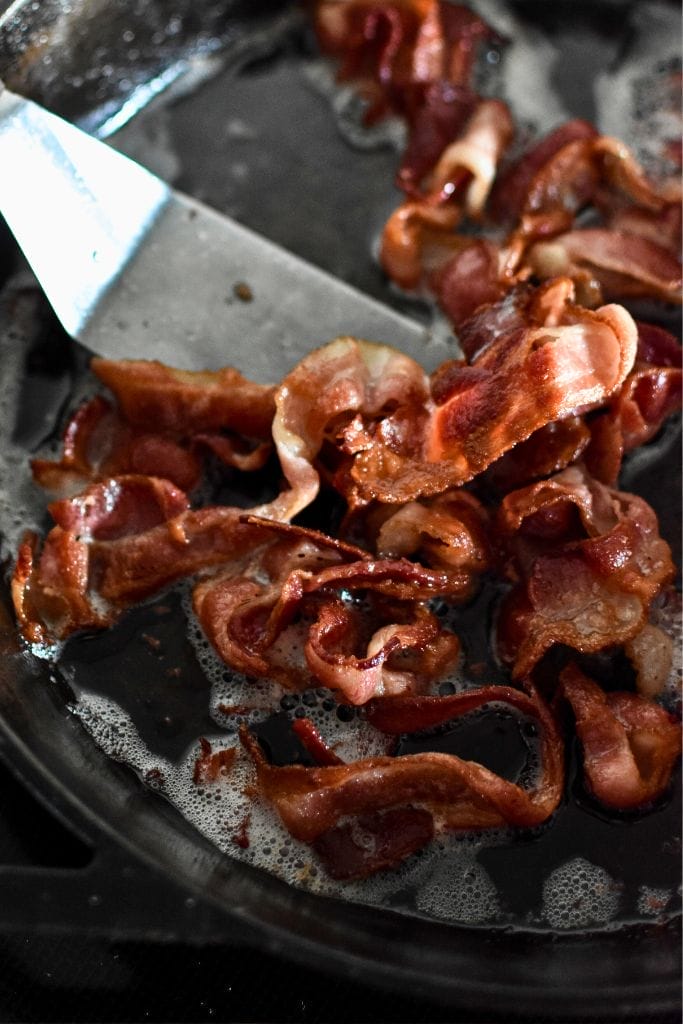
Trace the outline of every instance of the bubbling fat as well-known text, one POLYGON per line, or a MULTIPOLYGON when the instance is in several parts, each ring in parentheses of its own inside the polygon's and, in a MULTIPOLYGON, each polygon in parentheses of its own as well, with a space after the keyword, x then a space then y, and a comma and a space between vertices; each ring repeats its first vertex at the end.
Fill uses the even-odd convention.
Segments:
POLYGON ((621 886, 612 879, 605 869, 581 857, 575 857, 550 873, 543 886, 543 916, 554 929, 571 929, 603 926, 614 919, 619 911, 621 886))

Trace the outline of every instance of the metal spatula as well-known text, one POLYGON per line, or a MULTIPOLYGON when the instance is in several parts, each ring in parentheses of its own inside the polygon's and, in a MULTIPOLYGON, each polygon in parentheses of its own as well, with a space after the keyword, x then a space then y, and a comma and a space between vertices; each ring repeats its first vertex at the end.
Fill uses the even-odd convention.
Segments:
POLYGON ((310 349, 340 334, 351 334, 399 347, 429 367, 444 357, 443 344, 431 343, 426 328, 395 312, 196 201, 177 192, 131 160, 35 104, 0 86, 0 209, 66 331, 92 351, 113 358, 155 358, 186 369, 213 368, 231 363, 256 380, 274 381, 310 349))

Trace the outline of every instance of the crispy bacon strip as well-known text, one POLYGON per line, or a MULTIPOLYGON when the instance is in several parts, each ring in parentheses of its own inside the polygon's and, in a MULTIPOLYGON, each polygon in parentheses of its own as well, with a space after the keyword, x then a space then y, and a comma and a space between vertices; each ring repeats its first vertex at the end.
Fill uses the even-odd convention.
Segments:
POLYGON ((235 369, 229 367, 214 371, 189 371, 168 367, 156 361, 134 360, 117 361, 95 358, 91 362, 91 370, 114 393, 125 420, 134 427, 148 431, 165 431, 181 435, 230 429, 248 437, 265 439, 269 437, 274 411, 274 388, 249 381, 235 369))
MULTIPOLYGON (((544 822, 555 810, 561 797, 564 773, 562 743, 553 718, 538 696, 527 697, 507 688, 486 688, 458 706, 451 698, 435 698, 449 703, 441 709, 442 721, 495 699, 507 700, 537 718, 542 730, 543 774, 537 785, 528 791, 474 762, 463 760, 454 755, 432 753, 364 759, 351 764, 335 764, 309 768, 300 765, 276 767, 267 762, 255 737, 244 727, 240 738, 256 765, 260 791, 272 802, 290 833, 298 839, 315 844, 318 851, 340 861, 333 853, 339 844, 346 855, 351 832, 359 821, 361 834, 369 819, 381 826, 382 816, 391 811, 419 812, 431 816, 435 832, 464 829, 481 829, 506 826, 527 827, 544 822)), ((417 847, 411 842, 403 854, 391 843, 392 857, 383 849, 378 865, 372 855, 353 858, 354 875, 361 878, 382 866, 390 866, 417 847)), ((431 830, 420 820, 421 845, 431 839, 431 830)), ((395 698, 385 702, 390 713, 395 698)))
POLYGON ((571 416, 549 424, 536 431, 525 441, 511 449, 489 467, 486 476, 498 492, 503 494, 531 482, 559 472, 580 459, 593 440, 591 431, 581 416, 571 416))
POLYGON ((356 454, 351 472, 358 499, 403 502, 467 482, 515 445, 546 424, 573 414, 579 409, 599 405, 620 386, 633 364, 638 334, 632 319, 620 306, 607 306, 594 312, 568 305, 561 324, 522 328, 509 335, 502 332, 470 366, 454 362, 437 373, 435 392, 437 403, 428 420, 420 460, 379 442, 356 454))
POLYGON ((31 462, 35 481, 46 489, 66 498, 89 482, 130 473, 167 478, 183 490, 192 491, 201 478, 201 450, 208 449, 226 464, 247 471, 263 467, 271 449, 269 441, 273 412, 273 388, 252 383, 232 369, 198 373, 173 369, 156 362, 94 359, 91 368, 116 396, 118 409, 99 395, 78 409, 65 428, 61 457, 57 460, 36 459, 31 462))
POLYGON ((491 198, 490 213, 497 222, 513 224, 518 221, 526 208, 536 211, 542 206, 541 196, 547 195, 550 190, 549 185, 540 178, 545 171, 545 178, 558 185, 561 193, 566 185, 561 175, 549 173, 547 169, 567 147, 579 145, 589 144, 598 136, 595 128, 586 121, 574 119, 558 127, 538 142, 499 175, 496 181, 491 198))
POLYGON ((638 323, 639 338, 637 358, 633 368, 618 393, 609 403, 607 409, 591 421, 590 428, 591 441, 585 455, 586 464, 593 475, 604 483, 613 485, 617 479, 625 453, 651 440, 669 416, 680 409, 683 379, 680 344, 671 334, 653 325, 638 323))
POLYGON ((526 257, 535 275, 542 279, 560 274, 571 276, 586 271, 599 280, 604 295, 617 298, 653 297, 668 302, 681 304, 681 264, 678 258, 666 248, 647 238, 614 229, 600 228, 584 228, 557 235, 552 241, 535 243, 526 257))
MULTIPOLYGON (((388 347, 342 337, 304 358, 284 380, 277 392, 273 435, 282 467, 291 489, 269 505, 257 510, 261 515, 287 521, 313 500, 319 488, 319 475, 312 463, 326 443, 333 444, 341 427, 359 413, 370 422, 381 421, 380 429, 390 443, 406 445, 425 415, 424 407, 429 391, 428 379, 421 368, 411 359, 388 347)), ((352 437, 342 436, 340 446, 360 450, 373 444, 372 433, 362 430, 352 437)))
POLYGON ((661 797, 669 784, 672 770, 681 753, 681 725, 660 706, 640 695, 627 692, 604 693, 600 687, 572 664, 560 676, 561 690, 574 712, 577 734, 583 747, 584 767, 587 785, 595 797, 606 806, 620 810, 635 810, 650 804, 661 797))
POLYGON ((187 497, 168 481, 145 477, 130 476, 100 482, 89 487, 81 496, 52 503, 50 509, 56 524, 48 535, 38 557, 38 538, 34 535, 27 537, 21 546, 12 581, 13 600, 22 632, 31 643, 48 643, 65 637, 78 629, 103 627, 111 624, 115 616, 111 610, 105 610, 91 595, 91 551, 95 539, 123 543, 139 530, 154 530, 158 525, 184 513, 187 508, 187 497))
POLYGON ((513 560, 510 573, 520 581, 503 603, 498 628, 498 647, 504 659, 512 664, 513 678, 524 678, 553 644, 563 644, 583 653, 594 652, 631 639, 644 627, 652 600, 673 577, 674 569, 668 544, 659 537, 656 515, 642 498, 605 487, 574 466, 551 479, 510 494, 502 501, 498 522, 503 536, 509 537, 513 560))
POLYGON ((498 100, 481 100, 471 116, 461 137, 446 147, 437 162, 426 183, 426 198, 431 201, 449 199, 461 183, 463 170, 469 172, 464 198, 464 210, 470 217, 481 218, 501 157, 511 140, 514 131, 511 116, 506 105, 498 100))
POLYGON ((421 561, 427 565, 452 571, 471 573, 473 584, 477 575, 490 567, 492 563, 491 545, 488 537, 489 517, 482 503, 466 491, 452 489, 435 498, 418 502, 409 502, 394 512, 393 507, 376 509, 368 518, 369 531, 376 533, 375 547, 379 555, 393 558, 419 555, 421 561))
POLYGON ((443 673, 455 661, 460 647, 456 637, 442 628, 420 603, 439 593, 457 594, 463 586, 459 576, 436 573, 406 561, 371 561, 368 554, 325 539, 325 545, 312 543, 313 531, 305 544, 283 524, 283 542, 262 552, 242 571, 229 570, 196 586, 193 605, 204 630, 224 661, 247 674, 273 677, 289 688, 305 688, 312 673, 322 684, 339 691, 349 703, 360 704, 381 693, 406 692, 443 673), (362 612, 337 595, 367 591, 369 604, 362 612), (391 664, 400 655, 400 667, 391 664), (395 603, 405 603, 402 611, 395 603))
MULTIPOLYGON (((384 347, 343 337, 305 358, 285 380, 278 391, 273 431, 281 463, 291 489, 257 512, 284 521, 310 503, 319 488, 319 475, 313 460, 332 451, 344 461, 333 479, 352 507, 374 500, 399 504, 467 482, 519 442, 548 423, 601 404, 622 384, 636 357, 637 331, 631 316, 619 306, 606 306, 592 313, 565 301, 553 305, 546 291, 547 322, 518 327, 520 312, 514 313, 514 329, 508 334, 497 309, 492 309, 489 318, 496 326, 493 337, 470 366, 459 363, 447 365, 437 374, 430 399, 425 374, 411 359, 384 347)), ((564 297, 567 283, 560 280, 555 287, 564 297)))
POLYGON ((442 273, 456 261, 463 258, 473 245, 471 237, 454 235, 453 230, 464 215, 474 218, 481 218, 500 158, 512 136, 512 124, 508 108, 499 101, 481 100, 475 108, 461 136, 446 147, 433 169, 424 177, 421 194, 416 192, 392 214, 385 226, 382 237, 380 261, 387 274, 404 288, 416 288, 421 281, 430 281, 433 274, 442 273))
POLYGON ((491 29, 467 7, 437 0, 323 0, 314 7, 314 23, 321 50, 341 59, 338 75, 340 80, 352 80, 369 103, 365 121, 371 122, 389 111, 406 112, 406 94, 414 85, 443 82, 453 85, 466 85, 469 80, 478 41, 496 36, 491 29))
POLYGON ((568 306, 560 325, 540 326, 497 338, 471 366, 454 367, 447 389, 441 387, 442 400, 430 422, 431 435, 428 451, 430 460, 448 458, 462 466, 463 481, 483 469, 501 454, 545 424, 573 414, 582 407, 599 405, 620 386, 634 362, 637 340, 635 324, 625 310, 617 306, 606 306, 592 313, 579 307, 568 306))
POLYGON ((437 619, 418 607, 414 614, 414 622, 407 624, 391 624, 377 629, 369 639, 366 656, 360 658, 335 649, 349 639, 350 615, 341 602, 327 602, 322 607, 317 619, 309 631, 305 650, 306 660, 318 679, 331 688, 339 690, 350 704, 360 705, 377 696, 413 692, 423 683, 443 675, 456 661, 460 648, 458 637, 441 627, 437 619), (400 656, 400 669, 391 667, 392 656, 400 656))
POLYGON ((38 538, 28 538, 21 548, 13 579, 13 599, 24 635, 32 642, 55 641, 83 628, 100 628, 113 622, 121 610, 181 578, 217 566, 231 564, 237 573, 259 547, 273 542, 271 526, 245 517, 242 508, 212 507, 188 510, 186 496, 167 481, 129 476, 93 484, 83 495, 53 503, 51 509, 57 523, 48 535, 38 557, 38 538))
POLYGON ((417 199, 422 193, 423 180, 436 164, 441 154, 450 142, 457 138, 471 114, 477 102, 477 97, 467 88, 443 81, 436 81, 426 84, 421 83, 403 91, 409 130, 409 139, 397 173, 396 184, 406 193, 407 197, 417 199))

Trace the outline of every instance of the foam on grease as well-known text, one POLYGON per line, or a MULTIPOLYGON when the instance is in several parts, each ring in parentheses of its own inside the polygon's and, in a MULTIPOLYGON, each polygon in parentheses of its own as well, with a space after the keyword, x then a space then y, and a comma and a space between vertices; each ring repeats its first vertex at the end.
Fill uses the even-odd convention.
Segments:
POLYGON ((575 857, 553 871, 543 883, 542 915, 554 929, 577 929, 605 925, 616 917, 620 907, 621 886, 601 867, 581 857, 575 857))

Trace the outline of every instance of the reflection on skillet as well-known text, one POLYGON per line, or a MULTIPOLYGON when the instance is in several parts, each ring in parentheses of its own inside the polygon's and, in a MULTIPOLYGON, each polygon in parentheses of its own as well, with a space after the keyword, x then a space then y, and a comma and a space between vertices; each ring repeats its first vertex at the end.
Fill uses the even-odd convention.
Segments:
MULTIPOLYGON (((189 640, 194 646, 197 663, 205 672, 197 675, 197 683, 188 689, 196 694, 192 704, 198 709, 195 721, 190 723, 180 722, 185 713, 184 709, 187 696, 187 681, 184 677, 184 665, 193 661, 186 648, 187 641, 182 637, 181 650, 177 650, 178 635, 173 623, 177 622, 177 613, 184 600, 183 594, 172 593, 124 619, 116 629, 102 637, 95 637, 70 643, 61 655, 60 664, 62 673, 72 681, 78 691, 85 683, 86 691, 82 692, 77 711, 102 744, 113 756, 123 758, 138 768, 150 783, 159 787, 172 799, 176 801, 188 815, 198 822, 222 848, 242 851, 243 856, 265 863, 272 869, 281 871, 292 881, 319 889, 327 889, 331 884, 323 879, 318 869, 311 861, 306 849, 294 843, 286 834, 278 835, 268 811, 259 804, 243 798, 244 789, 253 783, 253 770, 248 759, 242 759, 237 756, 216 756, 219 751, 234 749, 234 728, 239 721, 248 720, 251 724, 258 723, 253 731, 259 736, 274 763, 296 760, 305 763, 317 757, 330 758, 330 752, 317 743, 316 735, 310 729, 302 731, 300 727, 293 737, 288 727, 292 718, 302 722, 315 720, 323 733, 327 731, 329 739, 334 740, 334 756, 344 758, 346 746, 352 742, 356 745, 356 758, 360 749, 362 755, 367 756, 384 754, 388 752, 386 735, 395 732, 402 734, 413 730, 404 726, 408 712, 400 712, 398 726, 386 726, 386 710, 381 705, 381 701, 374 701, 369 714, 364 721, 347 703, 338 706, 330 690, 338 687, 321 688, 310 686, 297 696, 288 692, 283 695, 279 715, 267 716, 264 709, 271 711, 284 691, 275 684, 263 682, 257 685, 250 683, 247 691, 241 680, 236 680, 232 672, 226 672, 224 664, 216 662, 214 655, 210 653, 202 634, 193 626, 189 626, 189 640), (147 649, 150 656, 144 655, 148 663, 152 661, 163 675, 167 693, 155 694, 153 688, 145 689, 145 696, 140 696, 139 668, 135 670, 133 719, 135 727, 131 729, 131 720, 126 712, 122 711, 123 696, 120 690, 121 663, 127 659, 132 636, 147 649), (155 706, 156 701, 161 701, 160 708, 166 709, 161 721, 166 723, 167 735, 162 743, 159 733, 165 731, 157 726, 157 735, 155 740, 143 738, 143 725, 145 717, 152 718, 158 723, 158 710, 155 706), (186 758, 177 766, 168 756, 170 746, 171 752, 176 758, 182 752, 187 752, 187 741, 195 738, 202 733, 205 738, 203 743, 190 749, 186 758), (100 677, 95 688, 101 691, 96 697, 92 693, 92 681, 88 677, 88 669, 101 677, 112 675, 120 678, 106 682, 100 677), (174 680, 178 680, 178 715, 173 715, 173 700, 168 697, 174 680), (211 679, 212 687, 210 699, 211 719, 206 719, 206 685, 201 679, 211 679), (209 732, 214 732, 216 724, 230 729, 233 734, 206 737, 209 732), (230 780, 229 792, 233 796, 230 801, 220 777, 224 770, 229 772, 230 780), (290 751, 283 751, 282 746, 284 740, 292 745, 290 751), (380 725, 379 733, 368 724, 368 720, 380 725), (163 629, 170 626, 170 634, 162 638, 163 629), (151 714, 141 711, 144 706, 151 714), (106 671, 107 665, 111 665, 110 672, 106 671), (162 750, 166 757, 161 758, 162 750), (147 622, 147 629, 142 625, 147 622), (300 743, 294 742, 297 737, 300 743), (246 692, 250 695, 245 699, 246 692)), ((396 900, 408 906, 412 904, 421 910, 439 915, 453 916, 456 920, 476 922, 498 920, 505 920, 509 910, 509 903, 502 903, 499 889, 482 865, 486 859, 481 854, 476 858, 474 854, 481 842, 469 835, 464 839, 450 840, 438 845, 452 848, 445 857, 435 846, 429 852, 406 863, 400 870, 368 883, 346 888, 347 894, 366 899, 384 898, 392 902, 396 900), (405 897, 405 891, 413 894, 405 897)), ((601 863, 580 855, 566 858, 570 848, 568 844, 564 849, 564 863, 559 863, 556 869, 550 872, 544 881, 541 896, 541 904, 536 921, 545 921, 555 927, 578 926, 593 926, 610 921, 618 914, 645 916, 662 912, 670 912, 672 908, 672 893, 669 887, 658 884, 659 880, 651 878, 639 885, 636 894, 632 891, 626 899, 620 890, 624 883, 621 878, 613 878, 601 863)), ((470 720, 468 729, 461 729, 460 723, 435 737, 421 740, 403 737, 394 753, 405 755, 414 754, 419 750, 421 742, 426 745, 428 750, 443 749, 466 760, 472 757, 472 750, 479 752, 494 747, 495 755, 493 762, 487 762, 487 766, 500 778, 506 777, 513 780, 528 782, 531 775, 531 787, 533 773, 538 772, 539 746, 543 742, 544 730, 548 731, 548 723, 543 719, 541 729, 531 727, 536 711, 538 719, 538 709, 526 696, 526 702, 522 701, 526 713, 522 716, 510 714, 510 708, 503 709, 499 699, 493 711, 477 716, 473 728, 470 720), (473 744, 473 734, 477 737, 473 744)), ((446 588, 444 596, 451 599, 457 594, 458 606, 456 610, 448 610, 445 628, 441 625, 435 627, 430 620, 427 625, 440 637, 444 634, 451 636, 450 627, 461 637, 465 638, 465 663, 454 670, 449 663, 455 659, 449 656, 454 652, 453 642, 444 656, 436 658, 438 664, 430 679, 429 674, 422 670, 422 675, 428 683, 439 684, 440 703, 452 711, 456 702, 448 690, 461 690, 463 686, 474 682, 478 674, 488 681, 493 681, 502 672, 490 653, 490 625, 499 597, 498 593, 487 587, 482 587, 477 598, 473 601, 472 594, 476 588, 471 588, 469 581, 456 583, 449 580, 450 590, 446 588), (459 606, 464 599, 466 603, 464 607, 459 606)), ((382 687, 398 686, 399 690, 410 689, 419 673, 409 662, 409 670, 391 663, 387 656, 386 660, 389 671, 382 678, 382 687), (405 677, 413 675, 411 686, 405 685, 405 677)), ((605 677, 608 689, 617 680, 621 687, 624 674, 630 670, 625 659, 614 661, 607 658, 592 665, 590 669, 593 675, 605 677)), ((360 430, 354 423, 352 437, 342 422, 336 424, 347 446, 344 455, 355 457, 356 452, 368 451, 367 437, 360 436, 363 430, 368 434, 368 422, 360 424, 360 430), (358 439, 366 444, 358 444, 358 439)), ((486 822, 494 827, 494 835, 489 829, 485 842, 489 849, 495 849, 497 844, 508 846, 514 841, 518 844, 520 839, 502 831, 500 827, 512 823, 508 818, 486 822)), ((279 675, 287 691, 291 686, 291 675, 287 666, 288 652, 280 650, 280 663, 272 659, 263 675, 268 676, 279 675)), ((389 596, 393 601, 401 601, 403 594, 396 589, 406 582, 399 572, 397 580, 395 573, 382 581, 383 597, 389 596)), ((451 391, 457 395, 460 386, 457 376, 458 370, 450 370, 436 382, 435 390, 451 391)), ((467 335, 467 322, 470 317, 462 312, 462 303, 456 295, 455 307, 452 301, 449 311, 461 328, 466 325, 463 334, 467 335)), ((353 705, 366 702, 367 698, 376 694, 376 690, 366 691, 363 687, 360 700, 357 692, 345 692, 344 696, 353 705)), ((276 769, 267 767, 264 761, 260 765, 261 785, 268 789, 269 780, 278 777, 276 769)), ((354 844, 367 853, 377 837, 371 829, 354 844)), ((281 448, 281 463, 295 493, 300 482, 294 470, 288 473, 287 453, 284 458, 281 448)), ((583 476, 580 481, 565 475, 555 487, 565 487, 571 483, 576 494, 579 486, 586 488, 586 480, 583 476)), ((565 675, 565 689, 577 687, 587 696, 585 677, 577 679, 565 675)), ((544 504, 533 504, 536 500, 536 491, 529 507, 521 516, 522 520, 538 515, 544 504)), ((465 482, 488 466, 485 462, 483 466, 467 467, 469 475, 453 481, 449 480, 446 485, 465 482)), ((434 488, 430 491, 428 486, 413 491, 407 500, 412 502, 434 494, 434 488)), ((379 525, 364 524, 372 536, 373 529, 378 537, 386 534, 386 523, 381 516, 379 525)), ((313 520, 318 522, 338 511, 334 508, 316 509, 313 520)), ((666 624, 666 616, 671 610, 671 598, 663 604, 657 604, 657 614, 664 617, 662 621, 666 624)), ((654 595, 668 582, 668 570, 666 566, 660 578, 655 581, 654 595)), ((514 555, 511 548, 507 555, 517 558, 516 573, 523 571, 522 565, 524 557, 528 557, 528 551, 514 555)), ((334 472, 343 478, 349 466, 327 465, 329 475, 334 472)), ((262 529, 261 524, 251 521, 240 520, 240 527, 245 526, 247 531, 262 529)), ((542 524, 543 529, 537 539, 547 540, 549 527, 556 530, 557 526, 550 522, 542 524)), ((604 489, 593 486, 593 505, 599 505, 598 498, 604 498, 604 489)), ((655 792, 648 792, 645 801, 640 800, 635 803, 650 803, 653 797, 658 799, 666 785, 655 792)), ((579 498, 572 497, 569 501, 582 510, 581 514, 589 518, 592 513, 588 513, 579 498)), ((417 581, 417 586, 434 589, 433 579, 422 577, 417 581)), ((590 800, 578 782, 580 797, 578 803, 591 807, 590 800)), ((643 525, 642 506, 636 506, 641 512, 634 515, 642 531, 649 532, 643 525)), ((581 717, 580 700, 570 700, 575 716, 581 717)), ((667 447, 670 435, 665 432, 657 442, 659 447, 667 447)), ((104 498, 116 505, 117 498, 110 487, 104 498)), ((257 762, 262 760, 261 752, 251 743, 251 751, 257 762)), ((531 653, 532 662, 539 659, 546 651, 542 648, 531 653)), ((298 542, 304 541, 309 545, 313 542, 310 535, 298 535, 298 542)), ((318 668, 316 683, 326 681, 326 674, 318 668)), ((489 699, 502 698, 503 690, 497 690, 488 695, 489 699)), ((514 665, 518 678, 526 675, 525 668, 514 665)), ((409 712, 415 716, 417 705, 409 698, 409 712)), ((526 531, 524 544, 532 543, 533 533, 526 531)), ((374 867, 379 866, 370 857, 361 862, 364 867, 369 863, 374 867)), ((524 821, 525 824, 541 825, 546 818, 541 817, 538 821, 524 821)), ((486 484, 488 488, 501 485, 494 480, 487 479, 486 484)), ((365 352, 361 352, 367 366, 373 357, 365 352)), ((641 821, 629 821, 629 828, 641 827, 641 821)), ((442 724, 453 719, 453 714, 438 719, 442 724)), ((571 409, 588 402, 576 400, 571 403, 571 409)), ((638 664, 638 655, 630 650, 631 660, 638 664)), ((345 593, 339 596, 348 604, 353 602, 345 593)), ((664 558, 657 547, 655 561, 660 561, 664 558)), ((562 641, 571 647, 570 637, 562 635, 562 641)), ((595 522, 591 522, 589 532, 593 529, 593 537, 597 531, 595 522)), ((546 836, 536 835, 536 843, 542 843, 546 836)), ((271 796, 279 785, 274 781, 271 787, 271 796)), ((512 438, 512 443, 523 440, 524 435, 512 438)), ((480 457, 480 451, 470 456, 470 461, 480 457)), ((164 495, 164 500, 175 501, 175 496, 164 495)), ((527 433, 542 426, 538 423, 530 427, 527 433)), ((556 416, 548 419, 561 418, 566 413, 556 412, 556 416)), ((111 529, 113 524, 109 521, 105 523, 104 529, 111 529)), ((487 461, 493 465, 499 452, 487 461)), ((440 407, 449 398, 448 394, 439 402, 440 407)), ((77 626, 90 625, 94 623, 80 621, 77 626)), ((513 491, 519 504, 519 488, 513 491)), ((33 617, 31 611, 28 616, 30 630, 33 617)), ((641 361, 648 361, 642 358, 643 343, 641 331, 641 361)), ((67 515, 71 514, 65 505, 61 510, 67 515)), ((263 573, 265 566, 259 563, 259 574, 263 573)), ((400 706, 393 701, 392 713, 400 706)), ((364 593, 373 587, 366 582, 364 593)), ((575 812, 571 809, 560 813, 568 815, 575 812)), ((426 598, 430 594, 420 592, 420 598, 426 598)), ((477 760, 484 760, 483 754, 477 753, 477 760)), ((619 636, 620 640, 631 640, 632 636, 626 637, 619 636)), ((576 541, 572 534, 567 544, 576 541)), ((612 382, 608 390, 612 390, 617 385, 612 382)), ((508 510, 511 519, 517 513, 508 510)), ((357 520, 352 525, 357 532, 358 526, 357 520)), ((332 864, 338 863, 333 852, 332 864)), ((92 491, 90 498, 96 500, 96 494, 92 491)), ((411 585, 416 587, 416 579, 411 579, 411 585)), ((362 613, 367 614, 369 609, 362 607, 362 613)), ((214 444, 214 455, 220 454, 214 444)), ((265 510, 271 512, 272 508, 266 504, 265 510)), ((386 487, 386 480, 382 479, 380 484, 386 487)), ((356 497, 356 504, 360 507, 362 503, 356 497)), ((288 515, 293 515, 292 509, 288 507, 288 515)), ((421 705, 417 720, 424 709, 421 705)), ((516 504, 506 499, 508 506, 516 504)), ((603 643, 597 649, 603 649, 607 644, 603 643)), ((412 649, 410 643, 402 649, 412 649)), ((338 677, 330 677, 331 681, 336 682, 338 677)), ((561 500, 566 501, 564 489, 561 500)), ((200 604, 204 602, 206 594, 203 594, 200 604)), ((541 759, 548 753, 541 751, 541 759)), ((374 493, 372 499, 382 496, 374 493)), ((293 537, 283 530, 287 535, 289 541, 293 537)), ((418 248, 422 252, 422 239, 418 248)), ((535 312, 533 316, 537 317, 537 325, 539 313, 535 312)), ((90 609, 89 613, 96 612, 96 608, 90 609)), ((453 300, 453 290, 448 297, 453 300)), ((251 583, 261 583, 254 578, 251 583)), ((255 663, 246 667, 254 669, 255 663)), ((391 400, 395 401, 395 395, 390 395, 391 400)), ((652 686, 651 679, 645 685, 652 686)), ((606 827, 614 828, 614 822, 606 827)), ((360 412, 372 413, 371 409, 360 412)), ((545 291, 543 296, 549 296, 549 292, 545 291)), ((503 485, 504 492, 510 488, 503 485)), ((590 686, 587 699, 591 697, 590 686)), ((433 726, 437 720, 428 722, 433 726)), ((540 270, 536 265, 535 270, 539 274, 540 270)), ((356 552, 353 559, 359 560, 356 552)), ((421 626, 426 625, 423 617, 421 626)), ((654 814, 661 816, 658 809, 654 814)), ((470 818, 466 824, 473 824, 470 818)), ((74 510, 73 503, 68 509, 74 510)), ((548 321, 546 328, 552 327, 548 321)), ((34 640, 42 638, 34 635, 34 640)), ((132 712, 130 706, 125 711, 132 712)), ((299 774, 306 769, 298 769, 299 774)), ((625 372, 631 369, 630 363, 625 372)), ((209 636, 212 630, 206 629, 209 636)), ((444 296, 438 295, 442 302, 444 296)), ((251 484, 252 490, 258 489, 251 484)), ((536 625, 532 624, 531 633, 536 625)), ((517 645, 514 650, 522 649, 517 645)), ((401 829, 405 823, 401 820, 401 829)), ((367 541, 367 534, 362 540, 367 541)), ((485 566, 490 571, 490 564, 485 566)), ((322 555, 318 550, 316 556, 322 555)), ((234 655, 231 662, 234 666, 234 655)), ((475 825, 481 822, 474 820, 475 825)), ((328 762, 330 768, 335 767, 328 762)))

